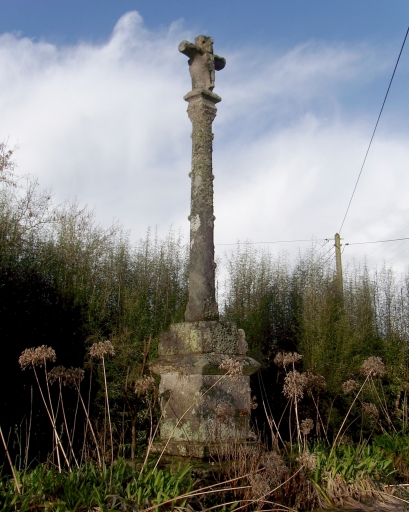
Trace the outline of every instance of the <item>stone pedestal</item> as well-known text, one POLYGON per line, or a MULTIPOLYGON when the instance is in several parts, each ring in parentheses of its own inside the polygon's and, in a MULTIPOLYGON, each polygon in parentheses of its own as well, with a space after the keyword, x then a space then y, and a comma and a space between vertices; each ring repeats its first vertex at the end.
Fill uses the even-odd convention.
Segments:
POLYGON ((162 414, 160 433, 161 441, 156 448, 160 450, 167 444, 166 453, 175 455, 203 457, 219 453, 222 445, 236 442, 243 443, 252 438, 249 423, 251 408, 249 375, 259 369, 259 363, 246 355, 247 347, 243 330, 237 329, 233 323, 213 321, 198 321, 200 322, 173 324, 168 332, 163 333, 159 347, 159 358, 151 364, 151 370, 162 376, 159 389, 162 414), (227 372, 218 368, 223 361, 233 357, 242 365, 243 375, 232 377, 223 375, 227 372))

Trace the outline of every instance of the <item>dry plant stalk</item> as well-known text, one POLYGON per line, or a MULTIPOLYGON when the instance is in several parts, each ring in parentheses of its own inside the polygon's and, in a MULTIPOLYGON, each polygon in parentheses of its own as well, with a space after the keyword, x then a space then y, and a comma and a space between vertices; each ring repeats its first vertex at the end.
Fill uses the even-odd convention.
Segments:
POLYGON ((28 367, 31 366, 33 370, 44 406, 51 423, 56 444, 56 449, 59 471, 61 474, 61 466, 59 456, 59 450, 61 451, 69 471, 71 472, 70 464, 56 429, 56 420, 53 409, 48 382, 48 376, 46 366, 46 361, 49 360, 55 363, 56 359, 56 355, 54 350, 50 347, 43 345, 42 346, 26 349, 22 353, 18 361, 22 370, 24 370, 28 367), (37 375, 36 366, 42 367, 44 364, 44 368, 49 405, 48 406, 45 398, 37 375))
POLYGON ((297 436, 299 444, 299 449, 301 452, 301 435, 299 418, 298 409, 298 402, 303 398, 304 394, 304 390, 307 384, 308 380, 305 373, 300 373, 294 369, 292 371, 288 372, 284 380, 283 394, 294 404, 294 409, 296 417, 297 436))
POLYGON ((58 382, 59 388, 59 396, 62 408, 64 424, 66 431, 71 454, 78 469, 79 469, 79 465, 74 452, 73 443, 73 439, 71 439, 65 412, 64 401, 62 395, 62 385, 66 386, 75 387, 75 385, 78 381, 78 385, 83 380, 84 376, 84 371, 80 368, 75 368, 67 369, 63 366, 57 366, 52 369, 48 374, 48 379, 51 384, 58 382))
MULTIPOLYGON (((105 356, 114 357, 115 353, 114 348, 111 342, 107 340, 92 344, 89 352, 91 357, 101 359, 103 368, 104 383, 105 397, 105 405, 108 417, 109 429, 111 445, 111 466, 114 461, 114 453, 113 436, 110 412, 108 392, 106 375, 105 360, 105 356)), ((104 432, 104 457, 105 455, 105 435, 106 429, 104 432)))
POLYGON ((16 490, 18 494, 21 494, 20 485, 18 482, 17 475, 16 475, 14 467, 11 460, 7 445, 5 441, 1 427, 0 428, 0 434, 5 451, 8 460, 12 473, 15 484, 16 490))

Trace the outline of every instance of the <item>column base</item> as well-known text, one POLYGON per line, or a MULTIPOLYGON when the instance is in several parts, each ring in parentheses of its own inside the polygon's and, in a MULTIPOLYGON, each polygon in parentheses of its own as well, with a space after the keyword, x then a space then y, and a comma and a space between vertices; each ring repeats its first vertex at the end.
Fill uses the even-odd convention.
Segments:
POLYGON ((199 457, 206 457, 219 453, 223 446, 235 443, 247 443, 253 436, 250 430, 250 418, 252 406, 249 375, 259 368, 259 363, 246 355, 247 349, 244 332, 229 322, 208 321, 189 323, 173 324, 168 332, 163 334, 159 346, 160 357, 150 365, 151 370, 161 376, 159 395, 162 413, 160 429, 161 444, 157 444, 156 452, 165 448, 165 454, 199 457), (222 362, 232 357, 242 364, 243 374, 232 377, 219 367, 222 362))
POLYGON ((238 451, 238 448, 244 446, 250 446, 254 444, 254 440, 231 442, 216 442, 212 443, 200 442, 188 442, 171 440, 168 444, 164 441, 155 441, 151 448, 151 452, 159 454, 163 453, 167 455, 178 457, 186 457, 202 459, 213 458, 217 460, 223 460, 234 455, 235 451, 238 451))

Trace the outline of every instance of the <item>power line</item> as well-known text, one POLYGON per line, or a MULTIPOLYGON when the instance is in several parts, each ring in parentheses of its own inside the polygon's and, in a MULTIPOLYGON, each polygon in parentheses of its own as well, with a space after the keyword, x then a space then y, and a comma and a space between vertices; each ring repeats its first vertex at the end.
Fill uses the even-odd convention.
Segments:
MULTIPOLYGON (((318 267, 321 266, 322 268, 323 264, 321 261, 328 253, 334 249, 334 246, 332 246, 323 254, 322 254, 314 261, 309 265, 308 270, 311 270, 314 266, 318 267)), ((331 255, 330 257, 331 259, 333 255, 331 255)), ((326 260, 327 262, 329 258, 326 260)))
MULTIPOLYGON (((407 245, 406 247, 397 253, 397 254, 395 253, 392 257, 385 261, 385 265, 394 259, 395 259, 403 253, 408 250, 407 245)), ((402 244, 401 244, 396 248, 398 249, 404 245, 404 243, 402 244)))
POLYGON ((321 239, 313 238, 314 239, 310 239, 288 240, 278 240, 274 241, 258 242, 244 242, 226 243, 222 243, 214 244, 219 246, 224 245, 222 246, 231 245, 247 245, 268 244, 284 243, 305 242, 324 241, 326 242, 330 240, 330 238, 325 238, 321 239))
POLYGON ((402 53, 409 31, 409 27, 408 27, 399 53, 389 85, 378 116, 375 127, 373 131, 371 139, 362 164, 361 168, 352 193, 346 212, 343 219, 339 232, 340 234, 343 226, 351 204, 353 198, 364 166, 372 143, 379 121, 387 98, 394 76, 402 53))
POLYGON ((371 244, 389 242, 400 241, 405 240, 409 240, 409 237, 405 237, 407 238, 400 238, 383 240, 373 241, 361 242, 357 242, 347 243, 343 245, 354 245, 371 244))
POLYGON ((332 254, 321 264, 323 268, 326 264, 326 263, 332 259, 333 259, 333 257, 335 253, 335 250, 333 254, 332 254))
MULTIPOLYGON (((370 259, 374 259, 377 256, 385 251, 387 246, 383 246, 382 244, 373 248, 367 255, 370 259)), ((400 229, 392 234, 391 236, 400 237, 404 237, 409 234, 409 226, 406 225, 403 229, 400 229)))
POLYGON ((319 257, 317 261, 318 261, 323 258, 331 251, 334 249, 334 246, 331 246, 329 250, 324 253, 324 254, 319 257))

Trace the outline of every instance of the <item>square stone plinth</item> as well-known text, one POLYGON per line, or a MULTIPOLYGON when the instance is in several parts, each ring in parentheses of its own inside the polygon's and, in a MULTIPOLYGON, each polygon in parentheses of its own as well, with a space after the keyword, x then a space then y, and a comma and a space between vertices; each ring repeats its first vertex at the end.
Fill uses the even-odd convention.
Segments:
POLYGON ((211 353, 245 355, 248 349, 243 329, 237 329, 235 324, 231 322, 207 321, 191 322, 187 322, 170 325, 169 331, 162 333, 159 348, 159 355, 163 356, 178 355, 196 353, 211 353))
POLYGON ((214 444, 230 442, 244 442, 251 437, 249 421, 251 410, 249 376, 241 376, 233 378, 228 376, 208 375, 194 375, 164 374, 161 379, 159 390, 162 412, 161 431, 161 442, 165 443, 171 439, 166 452, 183 455, 200 456, 214 452, 214 444))

